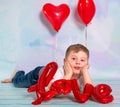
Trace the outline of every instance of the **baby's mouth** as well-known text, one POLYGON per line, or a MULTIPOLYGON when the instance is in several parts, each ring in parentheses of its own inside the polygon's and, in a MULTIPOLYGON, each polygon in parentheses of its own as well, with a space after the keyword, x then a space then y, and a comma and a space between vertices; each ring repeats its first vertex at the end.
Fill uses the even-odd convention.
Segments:
POLYGON ((74 67, 76 70, 80 70, 81 67, 76 67, 78 66, 74 67))

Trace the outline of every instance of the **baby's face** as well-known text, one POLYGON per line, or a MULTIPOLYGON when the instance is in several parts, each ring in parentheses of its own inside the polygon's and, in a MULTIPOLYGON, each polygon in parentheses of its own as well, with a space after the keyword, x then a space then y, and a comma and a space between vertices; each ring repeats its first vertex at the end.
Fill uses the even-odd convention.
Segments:
POLYGON ((70 65, 74 74, 79 74, 81 69, 86 65, 88 64, 88 57, 86 53, 82 51, 77 52, 77 53, 73 51, 71 51, 69 55, 66 59, 70 65))

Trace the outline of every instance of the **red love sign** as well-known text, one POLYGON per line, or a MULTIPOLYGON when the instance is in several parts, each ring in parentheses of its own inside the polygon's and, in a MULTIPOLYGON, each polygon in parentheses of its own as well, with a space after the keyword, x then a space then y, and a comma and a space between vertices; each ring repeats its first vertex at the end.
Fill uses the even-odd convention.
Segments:
POLYGON ((93 17, 95 13, 96 8, 95 10, 95 5, 93 1, 94 0, 79 0, 77 10, 78 8, 78 13, 81 19, 86 26, 89 24, 93 17))
POLYGON ((65 95, 71 93, 69 92, 73 92, 73 94, 76 100, 81 103, 85 103, 90 97, 90 96, 94 96, 92 98, 97 101, 101 103, 105 103, 104 104, 112 102, 114 99, 114 98, 111 94, 112 90, 110 86, 106 84, 99 84, 95 86, 92 85, 88 83, 86 83, 84 89, 82 93, 81 91, 78 84, 77 79, 65 80, 67 79, 61 79, 54 81, 51 85, 49 90, 47 91, 46 92, 45 88, 49 83, 52 79, 57 70, 58 66, 56 62, 51 62, 47 64, 42 72, 42 73, 39 78, 38 83, 28 88, 28 92, 36 92, 37 98, 36 100, 32 102, 33 105, 37 105, 42 103, 42 101, 47 101, 51 99, 55 96, 59 94, 63 94, 65 95))
POLYGON ((43 9, 43 13, 48 20, 52 25, 55 30, 58 31, 59 31, 59 30, 61 27, 63 23, 69 15, 70 11, 69 7, 65 4, 62 4, 58 6, 54 6, 53 4, 48 3, 44 5, 42 11, 43 9))

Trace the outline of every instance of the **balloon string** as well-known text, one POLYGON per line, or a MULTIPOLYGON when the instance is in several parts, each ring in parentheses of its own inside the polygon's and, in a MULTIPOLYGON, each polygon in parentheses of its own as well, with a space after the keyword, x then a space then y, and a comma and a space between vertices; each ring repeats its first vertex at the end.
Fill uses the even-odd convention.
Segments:
POLYGON ((58 48, 57 41, 57 36, 55 36, 55 60, 57 63, 58 57, 58 53, 57 52, 58 48))
POLYGON ((87 27, 86 25, 85 32, 85 45, 87 48, 88 42, 87 31, 87 27))

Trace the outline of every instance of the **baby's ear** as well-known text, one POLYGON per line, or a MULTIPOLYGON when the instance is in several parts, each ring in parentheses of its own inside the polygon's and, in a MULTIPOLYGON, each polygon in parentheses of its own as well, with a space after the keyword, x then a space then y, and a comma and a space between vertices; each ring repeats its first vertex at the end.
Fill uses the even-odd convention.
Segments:
POLYGON ((66 58, 64 58, 64 62, 66 62, 66 58))

